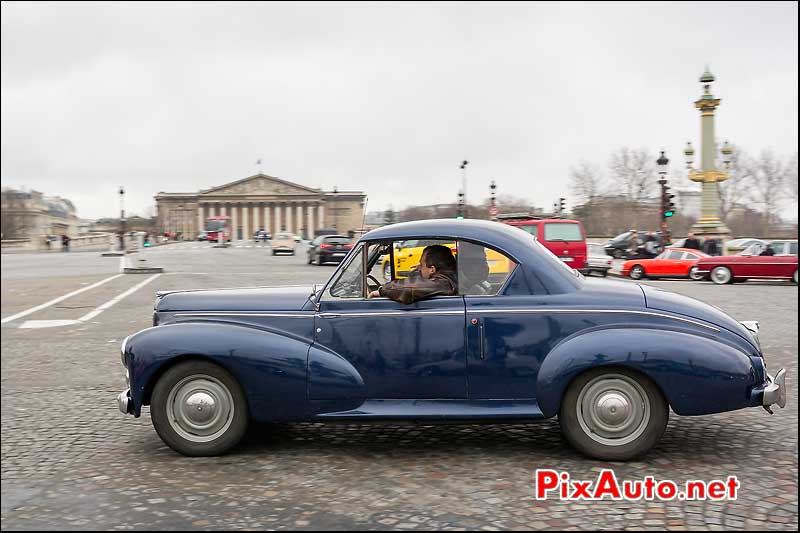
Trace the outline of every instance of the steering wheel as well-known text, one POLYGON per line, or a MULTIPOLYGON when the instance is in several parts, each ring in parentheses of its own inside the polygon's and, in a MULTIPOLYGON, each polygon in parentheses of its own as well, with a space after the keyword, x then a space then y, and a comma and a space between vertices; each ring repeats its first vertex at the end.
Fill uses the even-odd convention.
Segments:
POLYGON ((367 275, 367 280, 370 281, 374 282, 374 286, 370 285, 369 283, 367 284, 370 291, 373 291, 378 289, 382 284, 374 277, 370 274, 367 275))

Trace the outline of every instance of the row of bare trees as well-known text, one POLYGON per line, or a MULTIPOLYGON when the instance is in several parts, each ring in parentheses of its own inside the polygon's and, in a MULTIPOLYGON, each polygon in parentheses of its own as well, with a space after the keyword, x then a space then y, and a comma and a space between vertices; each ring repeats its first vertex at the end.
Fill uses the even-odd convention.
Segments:
MULTIPOLYGON (((599 166, 582 160, 570 169, 569 183, 571 191, 581 205, 576 209, 590 233, 605 234, 645 225, 653 226, 658 219, 659 192, 654 154, 646 149, 622 147, 612 153, 607 165, 608 172, 604 173, 599 166)), ((729 179, 719 184, 720 209, 722 218, 735 233, 768 235, 781 220, 779 212, 782 207, 793 207, 796 211, 798 204, 798 153, 786 158, 779 157, 772 150, 763 150, 759 156, 752 156, 739 147, 733 147, 729 179)), ((675 185, 687 183, 685 171, 673 170, 670 181, 674 193, 675 185)), ((688 224, 690 218, 679 214, 669 222, 674 230, 688 224)), ((719 161, 717 168, 725 166, 719 161)))

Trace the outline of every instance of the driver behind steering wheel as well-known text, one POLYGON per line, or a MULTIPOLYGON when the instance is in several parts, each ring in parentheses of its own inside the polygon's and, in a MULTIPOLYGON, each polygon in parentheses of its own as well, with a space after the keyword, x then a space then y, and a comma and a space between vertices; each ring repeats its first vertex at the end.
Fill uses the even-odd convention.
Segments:
POLYGON ((435 296, 450 296, 457 295, 458 287, 456 268, 456 260, 448 247, 441 245, 432 245, 425 248, 421 256, 418 270, 412 272, 407 278, 391 281, 381 286, 368 294, 367 298, 386 297, 403 304, 408 304, 435 296))

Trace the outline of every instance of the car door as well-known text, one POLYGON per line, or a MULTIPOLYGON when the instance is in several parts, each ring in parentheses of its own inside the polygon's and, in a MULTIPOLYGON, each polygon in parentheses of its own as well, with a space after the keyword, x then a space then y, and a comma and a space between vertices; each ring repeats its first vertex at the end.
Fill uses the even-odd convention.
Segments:
MULTIPOLYGON (((364 382, 366 399, 463 399, 467 397, 466 380, 465 320, 464 299, 460 296, 437 297, 407 305, 384 298, 367 299, 361 281, 365 271, 373 265, 366 265, 368 250, 363 243, 345 261, 323 292, 315 319, 315 345, 338 355, 356 370, 364 382), (352 290, 341 290, 350 286, 352 290)), ((309 386, 311 400, 324 394, 312 371, 309 386)))
MULTIPOLYGON (((500 293, 519 267, 512 259, 504 255, 506 262, 505 273, 501 276, 487 272, 488 288, 485 283, 473 283, 474 276, 469 271, 480 271, 474 264, 483 254, 469 250, 479 246, 472 243, 458 242, 459 291, 464 297, 467 314, 467 354, 469 399, 474 400, 502 399, 531 400, 535 399, 537 373, 540 359, 551 347, 548 342, 560 338, 558 334, 554 335, 552 321, 547 315, 529 315, 517 312, 521 307, 528 308, 532 300, 528 295, 524 298, 506 296, 500 293)), ((480 246, 486 257, 500 253, 480 246)))
POLYGON ((691 262, 684 251, 672 250, 667 252, 666 253, 666 261, 664 261, 664 275, 673 276, 687 276, 689 268, 691 267, 691 262))

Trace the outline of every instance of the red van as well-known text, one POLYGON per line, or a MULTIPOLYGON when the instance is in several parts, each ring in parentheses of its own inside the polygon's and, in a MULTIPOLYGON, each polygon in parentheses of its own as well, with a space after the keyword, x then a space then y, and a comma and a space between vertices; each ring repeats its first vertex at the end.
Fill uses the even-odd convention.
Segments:
POLYGON ((530 216, 509 215, 497 217, 500 222, 517 227, 535 236, 537 240, 570 267, 583 271, 588 267, 587 260, 587 247, 584 229, 580 221, 554 218, 544 218, 540 219, 530 216))

